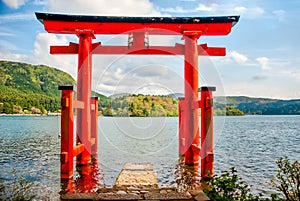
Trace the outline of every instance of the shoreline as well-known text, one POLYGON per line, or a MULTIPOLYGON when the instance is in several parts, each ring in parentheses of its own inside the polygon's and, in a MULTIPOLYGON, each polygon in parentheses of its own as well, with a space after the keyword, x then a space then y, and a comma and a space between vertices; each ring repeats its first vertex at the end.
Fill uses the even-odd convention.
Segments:
MULTIPOLYGON (((227 117, 236 117, 253 116, 299 116, 299 114, 282 114, 272 115, 252 114, 251 115, 247 114, 245 115, 214 115, 214 117, 220 117, 218 116, 227 117)), ((61 113, 57 113, 39 114, 8 114, 2 113, 1 115, 0 113, 0 117, 3 116, 61 116, 61 113)), ((143 116, 109 116, 97 115, 100 117, 128 117, 133 118, 137 117, 140 118, 143 116)), ((179 117, 177 116, 146 116, 149 117, 179 117)))
POLYGON ((0 113, 0 116, 61 116, 61 113, 55 113, 41 114, 6 114, 2 113, 1 115, 0 113))

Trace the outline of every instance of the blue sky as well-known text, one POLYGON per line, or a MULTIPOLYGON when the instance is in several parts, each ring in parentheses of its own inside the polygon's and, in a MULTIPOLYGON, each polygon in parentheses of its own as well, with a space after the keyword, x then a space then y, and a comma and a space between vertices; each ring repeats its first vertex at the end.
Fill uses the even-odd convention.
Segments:
MULTIPOLYGON (((76 79, 77 63, 77 56, 49 55, 49 45, 66 45, 69 41, 78 42, 77 36, 49 34, 45 32, 41 23, 36 20, 34 12, 45 12, 75 14, 100 15, 155 16, 205 16, 240 15, 240 20, 228 36, 220 37, 203 37, 199 38, 199 44, 206 43, 211 47, 227 47, 227 57, 199 57, 199 63, 200 85, 216 85, 218 90, 217 95, 242 95, 254 97, 263 97, 287 99, 300 98, 300 42, 300 0, 234 0, 230 1, 220 0, 175 0, 171 1, 157 0, 72 0, 1 0, 0 7, 0 59, 25 62, 33 64, 43 64, 55 67, 69 73, 76 79)), ((149 56, 93 56, 93 89, 106 95, 123 92, 161 94, 177 92, 183 92, 183 57, 149 56)), ((101 41, 103 44, 126 45, 127 36, 98 36, 93 42, 101 41)), ((150 37, 150 45, 174 45, 174 43, 183 43, 179 37, 150 37)))

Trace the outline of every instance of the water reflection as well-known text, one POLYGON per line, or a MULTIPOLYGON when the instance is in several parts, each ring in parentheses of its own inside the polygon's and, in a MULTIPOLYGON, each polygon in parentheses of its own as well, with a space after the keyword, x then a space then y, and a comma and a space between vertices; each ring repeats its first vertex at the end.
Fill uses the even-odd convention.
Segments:
POLYGON ((193 189, 197 189, 201 187, 201 183, 200 170, 199 166, 197 166, 185 165, 183 158, 183 157, 179 159, 178 164, 175 171, 175 175, 177 186, 178 191, 184 191, 193 189))
MULTIPOLYGON (((67 180, 61 180, 61 190, 60 194, 73 193, 95 193, 99 192, 99 190, 107 187, 105 184, 103 171, 99 167, 98 160, 94 159, 91 165, 85 166, 76 166, 76 174, 73 179, 67 180)), ((177 190, 183 192, 193 189, 197 189, 201 187, 201 183, 200 170, 199 166, 190 166, 184 164, 183 158, 180 158, 174 169, 174 177, 168 180, 175 180, 177 190)), ((156 178, 159 180, 161 178, 156 178)))
POLYGON ((86 166, 77 166, 76 169, 76 174, 73 179, 65 180, 61 180, 61 190, 60 194, 71 193, 96 193, 96 192, 99 188, 103 188, 105 187, 104 180, 104 176, 103 171, 99 168, 98 163, 98 159, 94 158, 91 164, 86 166))

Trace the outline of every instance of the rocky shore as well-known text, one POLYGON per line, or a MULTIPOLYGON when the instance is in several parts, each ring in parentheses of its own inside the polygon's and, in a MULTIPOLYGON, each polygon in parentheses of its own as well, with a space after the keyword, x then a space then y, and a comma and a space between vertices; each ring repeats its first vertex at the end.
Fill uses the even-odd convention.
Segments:
POLYGON ((101 200, 151 200, 160 201, 158 200, 168 201, 173 201, 177 200, 184 201, 190 201, 194 200, 199 201, 209 201, 210 199, 205 195, 201 189, 196 189, 188 191, 181 192, 174 188, 162 188, 150 189, 144 188, 146 189, 132 188, 122 188, 118 189, 114 188, 103 188, 98 190, 96 194, 73 193, 68 193, 61 196, 61 200, 67 201, 76 200, 84 200, 88 201, 101 200))

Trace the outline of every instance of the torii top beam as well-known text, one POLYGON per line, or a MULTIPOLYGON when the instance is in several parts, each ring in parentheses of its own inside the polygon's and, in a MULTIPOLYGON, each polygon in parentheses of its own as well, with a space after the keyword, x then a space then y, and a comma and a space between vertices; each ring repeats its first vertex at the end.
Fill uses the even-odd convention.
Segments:
POLYGON ((98 16, 76 15, 55 14, 45 13, 36 13, 37 19, 43 23, 46 31, 50 33, 71 34, 76 34, 76 30, 82 30, 86 29, 93 30, 95 34, 127 34, 136 30, 147 32, 148 34, 159 35, 180 35, 187 31, 201 31, 201 36, 214 36, 227 35, 230 33, 231 29, 239 20, 239 16, 196 17, 136 17, 98 16))

